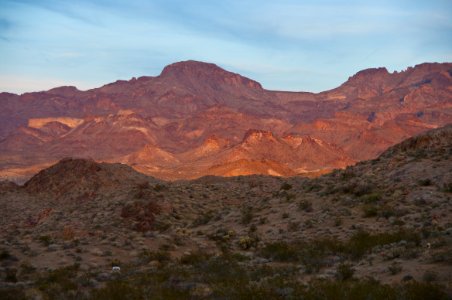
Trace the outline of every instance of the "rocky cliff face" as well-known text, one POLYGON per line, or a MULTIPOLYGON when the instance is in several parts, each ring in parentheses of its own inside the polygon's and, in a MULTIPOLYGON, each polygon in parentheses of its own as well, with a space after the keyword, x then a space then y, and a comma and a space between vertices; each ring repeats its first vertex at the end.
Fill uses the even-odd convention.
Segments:
POLYGON ((389 147, 408 137, 452 122, 452 63, 426 63, 398 72, 389 73, 385 68, 366 69, 352 76, 338 88, 320 93, 269 91, 253 80, 225 70, 213 64, 191 61, 185 61, 166 66, 159 76, 134 78, 115 82, 96 89, 81 92, 74 87, 59 87, 48 91, 19 95, 0 93, 0 178, 26 177, 38 168, 68 156, 84 157, 113 162, 126 162, 141 171, 164 179, 185 179, 211 174, 268 174, 261 161, 270 162, 280 175, 305 174, 345 166, 364 159, 374 158, 389 147), (228 172, 215 173, 222 168, 222 164, 227 164, 228 172))

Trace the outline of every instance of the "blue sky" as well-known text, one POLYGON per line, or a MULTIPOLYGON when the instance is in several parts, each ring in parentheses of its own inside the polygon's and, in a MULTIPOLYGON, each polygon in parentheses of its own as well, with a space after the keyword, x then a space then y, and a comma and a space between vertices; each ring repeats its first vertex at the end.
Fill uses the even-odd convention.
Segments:
POLYGON ((43 90, 60 85, 74 85, 81 89, 93 88, 115 80, 148 75, 158 75, 164 66, 173 62, 190 59, 212 62, 222 67, 259 81, 268 89, 303 91, 321 91, 336 87, 359 70, 371 67, 386 66, 390 71, 399 70, 424 62, 452 62, 452 0, 338 1, 328 0, 282 0, 278 1, 240 0, 221 1, 211 0, 140 0, 136 1, 100 0, 93 1, 81 0, 64 1, 58 0, 0 0, 0 91, 20 92, 43 90))

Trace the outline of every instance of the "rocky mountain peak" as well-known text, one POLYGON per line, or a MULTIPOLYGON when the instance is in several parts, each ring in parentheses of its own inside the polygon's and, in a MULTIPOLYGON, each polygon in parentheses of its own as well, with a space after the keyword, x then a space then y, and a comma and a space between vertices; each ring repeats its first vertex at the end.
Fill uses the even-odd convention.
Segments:
POLYGON ((276 139, 272 132, 263 130, 251 129, 245 133, 242 143, 250 143, 268 140, 274 140, 276 139))
POLYGON ((371 68, 359 71, 354 75, 350 77, 348 81, 351 82, 357 82, 355 81, 361 82, 369 80, 381 79, 391 74, 388 71, 385 67, 381 67, 379 68, 371 68))
POLYGON ((181 81, 190 80, 203 80, 207 82, 221 83, 233 86, 244 86, 255 89, 262 89, 262 86, 258 82, 242 76, 238 74, 227 71, 212 63, 208 63, 190 60, 186 61, 178 62, 169 65, 164 68, 159 78, 174 78, 181 81))
POLYGON ((50 94, 66 96, 71 96, 76 94, 80 92, 75 86, 60 86, 62 87, 57 87, 49 90, 48 93, 50 94))

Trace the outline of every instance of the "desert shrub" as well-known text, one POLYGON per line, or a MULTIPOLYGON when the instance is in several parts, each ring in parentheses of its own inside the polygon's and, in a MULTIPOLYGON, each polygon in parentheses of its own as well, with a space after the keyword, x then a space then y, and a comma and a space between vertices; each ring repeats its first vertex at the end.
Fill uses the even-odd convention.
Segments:
POLYGON ((422 179, 418 180, 418 184, 421 186, 428 186, 432 185, 432 183, 431 179, 427 178, 426 179, 422 179))
POLYGON ((356 177, 356 173, 354 172, 352 168, 348 167, 340 173, 340 176, 342 180, 348 180, 352 178, 356 177))
POLYGON ((138 183, 137 185, 137 189, 140 190, 150 189, 150 185, 149 182, 145 181, 145 182, 138 183))
POLYGON ((289 224, 287 226, 287 231, 290 232, 294 232, 299 230, 300 226, 300 222, 296 221, 298 222, 289 222, 289 224))
POLYGON ((420 243, 420 235, 415 232, 407 230, 401 230, 396 232, 390 233, 389 232, 373 234, 365 231, 358 231, 352 236, 348 242, 344 243, 344 252, 349 254, 353 258, 360 258, 365 254, 371 249, 376 246, 389 244, 397 242, 404 240, 408 242, 413 242, 417 245, 421 244, 420 243))
POLYGON ((204 213, 200 216, 195 219, 192 224, 192 227, 195 227, 208 224, 211 220, 212 220, 213 216, 212 212, 209 211, 209 212, 204 213))
POLYGON ((352 266, 352 265, 344 263, 337 265, 336 274, 336 278, 341 281, 349 280, 352 279, 355 271, 352 266))
POLYGON ((47 235, 42 235, 44 236, 41 236, 37 239, 45 246, 49 246, 53 241, 52 237, 51 237, 47 235))
POLYGON ((91 296, 92 299, 107 300, 116 300, 129 299, 133 300, 137 299, 143 299, 143 293, 136 287, 132 284, 122 281, 117 280, 115 281, 107 282, 106 286, 100 289, 94 290, 91 296))
POLYGON ((430 283, 438 280, 438 274, 436 272, 432 271, 425 271, 422 277, 423 281, 430 283))
POLYGON ((36 270, 36 268, 28 262, 22 262, 20 266, 20 270, 21 276, 26 275, 28 275, 34 273, 36 270))
POLYGON ((209 235, 208 238, 214 241, 221 242, 227 242, 236 235, 236 232, 233 230, 229 230, 225 228, 220 228, 216 230, 216 232, 209 235))
POLYGON ((378 210, 377 206, 369 204, 368 205, 364 205, 362 208, 363 212, 363 217, 368 218, 372 217, 376 217, 378 214, 378 210))
POLYGON ((308 243, 304 242, 296 242, 288 243, 284 241, 280 241, 266 244, 266 245, 258 251, 260 256, 276 261, 287 262, 299 262, 303 264, 307 273, 317 273, 322 267, 326 265, 326 257, 331 254, 342 252, 343 247, 341 243, 334 239, 320 239, 308 243))
POLYGON ((378 216, 383 217, 387 219, 391 217, 396 215, 397 213, 397 212, 393 207, 386 205, 380 208, 378 212, 378 216))
POLYGON ((438 285, 430 283, 426 283, 414 281, 408 283, 399 287, 398 292, 398 299, 408 299, 415 300, 432 299, 443 300, 450 299, 444 291, 442 287, 438 285))
POLYGON ((442 190, 447 193, 452 193, 452 182, 447 182, 449 183, 445 183, 443 186, 442 190))
POLYGON ((77 273, 80 267, 76 264, 71 266, 60 268, 49 272, 43 276, 38 279, 36 283, 38 289, 48 296, 45 298, 56 299, 60 299, 65 298, 62 296, 70 292, 75 292, 78 290, 78 286, 74 279, 76 279, 77 273))
POLYGON ((318 183, 314 181, 312 181, 304 186, 304 190, 307 192, 315 192, 319 191, 324 187, 318 183))
POLYGON ((133 229, 140 232, 144 232, 148 231, 152 229, 155 221, 155 215, 159 214, 161 210, 160 206, 156 202, 152 201, 145 202, 139 201, 133 201, 135 202, 128 203, 122 208, 121 213, 121 217, 129 220, 133 222, 133 229))
POLYGON ((305 200, 301 200, 298 204, 298 209, 306 212, 311 212, 313 211, 312 204, 310 201, 305 200))
POLYGON ((333 281, 330 280, 326 281, 315 281, 310 283, 304 299, 334 299, 338 300, 353 299, 390 299, 395 300, 396 294, 394 290, 389 285, 382 285, 375 280, 355 281, 333 281))
POLYGON ((250 223, 253 219, 254 215, 253 214, 252 208, 251 206, 247 206, 243 208, 242 207, 241 214, 241 221, 240 219, 241 224, 246 225, 250 223))
POLYGON ((204 262, 210 258, 212 256, 208 254, 203 252, 195 252, 193 253, 187 254, 182 256, 179 260, 180 263, 186 265, 193 265, 198 264, 204 262))
POLYGON ((167 188, 166 187, 164 184, 156 184, 157 185, 154 185, 153 189, 155 190, 153 191, 159 192, 167 188))
POLYGON ((30 298, 25 295, 25 289, 21 288, 11 288, 7 289, 3 288, 1 289, 0 290, 0 299, 5 300, 25 300, 30 298))
POLYGON ((312 228, 314 226, 315 222, 311 219, 306 219, 308 220, 305 220, 304 224, 306 227, 307 228, 312 228))
POLYGON ((452 252, 447 250, 442 250, 444 251, 439 251, 432 254, 431 257, 431 261, 435 263, 445 263, 451 265, 452 265, 452 252))
POLYGON ((262 225, 267 223, 268 221, 269 220, 265 217, 261 217, 260 219, 259 217, 259 224, 262 225))
POLYGON ((0 255, 0 261, 3 260, 9 259, 11 256, 12 255, 8 252, 10 251, 5 250, 1 250, 0 255))
POLYGON ((432 299, 445 300, 449 298, 441 286, 425 283, 414 282, 393 286, 382 284, 375 280, 370 279, 364 280, 339 282, 341 281, 315 281, 310 283, 306 292, 302 294, 304 299, 308 300, 312 299, 321 300, 333 299, 337 300, 360 299, 391 300, 405 299, 408 300, 419 300, 432 299))
POLYGON ((7 269, 6 272, 5 281, 8 282, 12 282, 14 283, 18 281, 17 278, 17 270, 14 268, 10 268, 12 269, 7 269))
POLYGON ((147 263, 151 261, 157 261, 160 263, 166 263, 170 261, 171 259, 169 252, 165 250, 152 251, 148 250, 143 250, 139 255, 140 260, 144 263, 147 263))
POLYGON ((392 224, 393 225, 397 226, 401 226, 405 225, 405 222, 404 221, 400 219, 397 219, 393 221, 392 224))
POLYGON ((292 202, 292 200, 294 200, 296 196, 294 194, 288 193, 286 191, 285 196, 285 200, 288 202, 292 202))
MULTIPOLYGON (((372 279, 359 279, 353 278, 353 272, 350 265, 343 264, 338 267, 338 280, 323 279, 312 280, 305 285, 298 282, 299 270, 296 266, 277 266, 245 264, 239 262, 247 259, 244 255, 232 254, 216 256, 206 256, 202 253, 194 253, 195 255, 188 257, 186 263, 182 265, 178 263, 164 265, 157 269, 130 272, 107 282, 102 286, 95 288, 89 287, 89 284, 83 285, 84 294, 74 289, 65 289, 60 286, 60 279, 41 290, 43 299, 166 299, 290 299, 321 300, 332 299, 339 300, 352 299, 393 300, 448 299, 444 287, 428 282, 418 282, 411 280, 407 283, 389 285, 380 283, 372 279), (210 289, 209 296, 203 297, 195 294, 200 284, 210 289)), ((15 299, 20 300, 25 298, 24 293, 20 290, 1 288, 0 293, 0 299, 15 299)), ((326 241, 313 241, 320 248, 335 248, 336 242, 326 241)), ((65 270, 60 275, 75 278, 76 274, 65 270)), ((305 245, 296 242, 293 247, 300 249, 305 245)), ((85 281, 89 283, 88 276, 85 281)))
POLYGON ((292 189, 293 186, 290 184, 286 182, 281 185, 280 190, 284 190, 286 191, 292 189))
POLYGON ((259 241, 259 238, 256 236, 243 236, 242 238, 241 236, 238 242, 239 247, 244 250, 247 250, 253 247, 256 247, 259 241))
POLYGON ((361 196, 360 200, 361 199, 364 203, 369 203, 369 204, 378 202, 382 198, 381 194, 377 192, 374 192, 369 194, 361 196))
POLYGON ((389 271, 391 275, 395 275, 400 273, 402 271, 402 267, 400 263, 393 262, 388 268, 388 272, 389 271))
POLYGON ((271 243, 265 245, 260 251, 260 255, 266 258, 271 259, 277 261, 287 262, 292 261, 298 261, 300 252, 299 253, 299 248, 292 244, 282 241, 271 243))
POLYGON ((356 196, 362 196, 368 194, 372 192, 372 187, 370 184, 366 183, 358 183, 354 188, 352 193, 356 196))

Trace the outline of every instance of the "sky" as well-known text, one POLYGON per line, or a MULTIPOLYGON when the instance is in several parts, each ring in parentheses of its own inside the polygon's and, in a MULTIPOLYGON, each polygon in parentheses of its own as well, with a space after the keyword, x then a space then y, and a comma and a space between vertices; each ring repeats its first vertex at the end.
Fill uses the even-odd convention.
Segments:
POLYGON ((391 71, 399 71, 423 62, 452 62, 452 1, 448 0, 354 0, 281 0, 277 1, 255 0, 127 0, 74 0, 70 1, 52 0, 0 0, 0 91, 19 93, 44 90, 61 85, 73 85, 84 90, 122 79, 143 76, 157 76, 167 64, 190 59, 214 63, 223 68, 259 81, 266 89, 319 92, 336 87, 359 70, 372 67, 386 67, 391 71))

